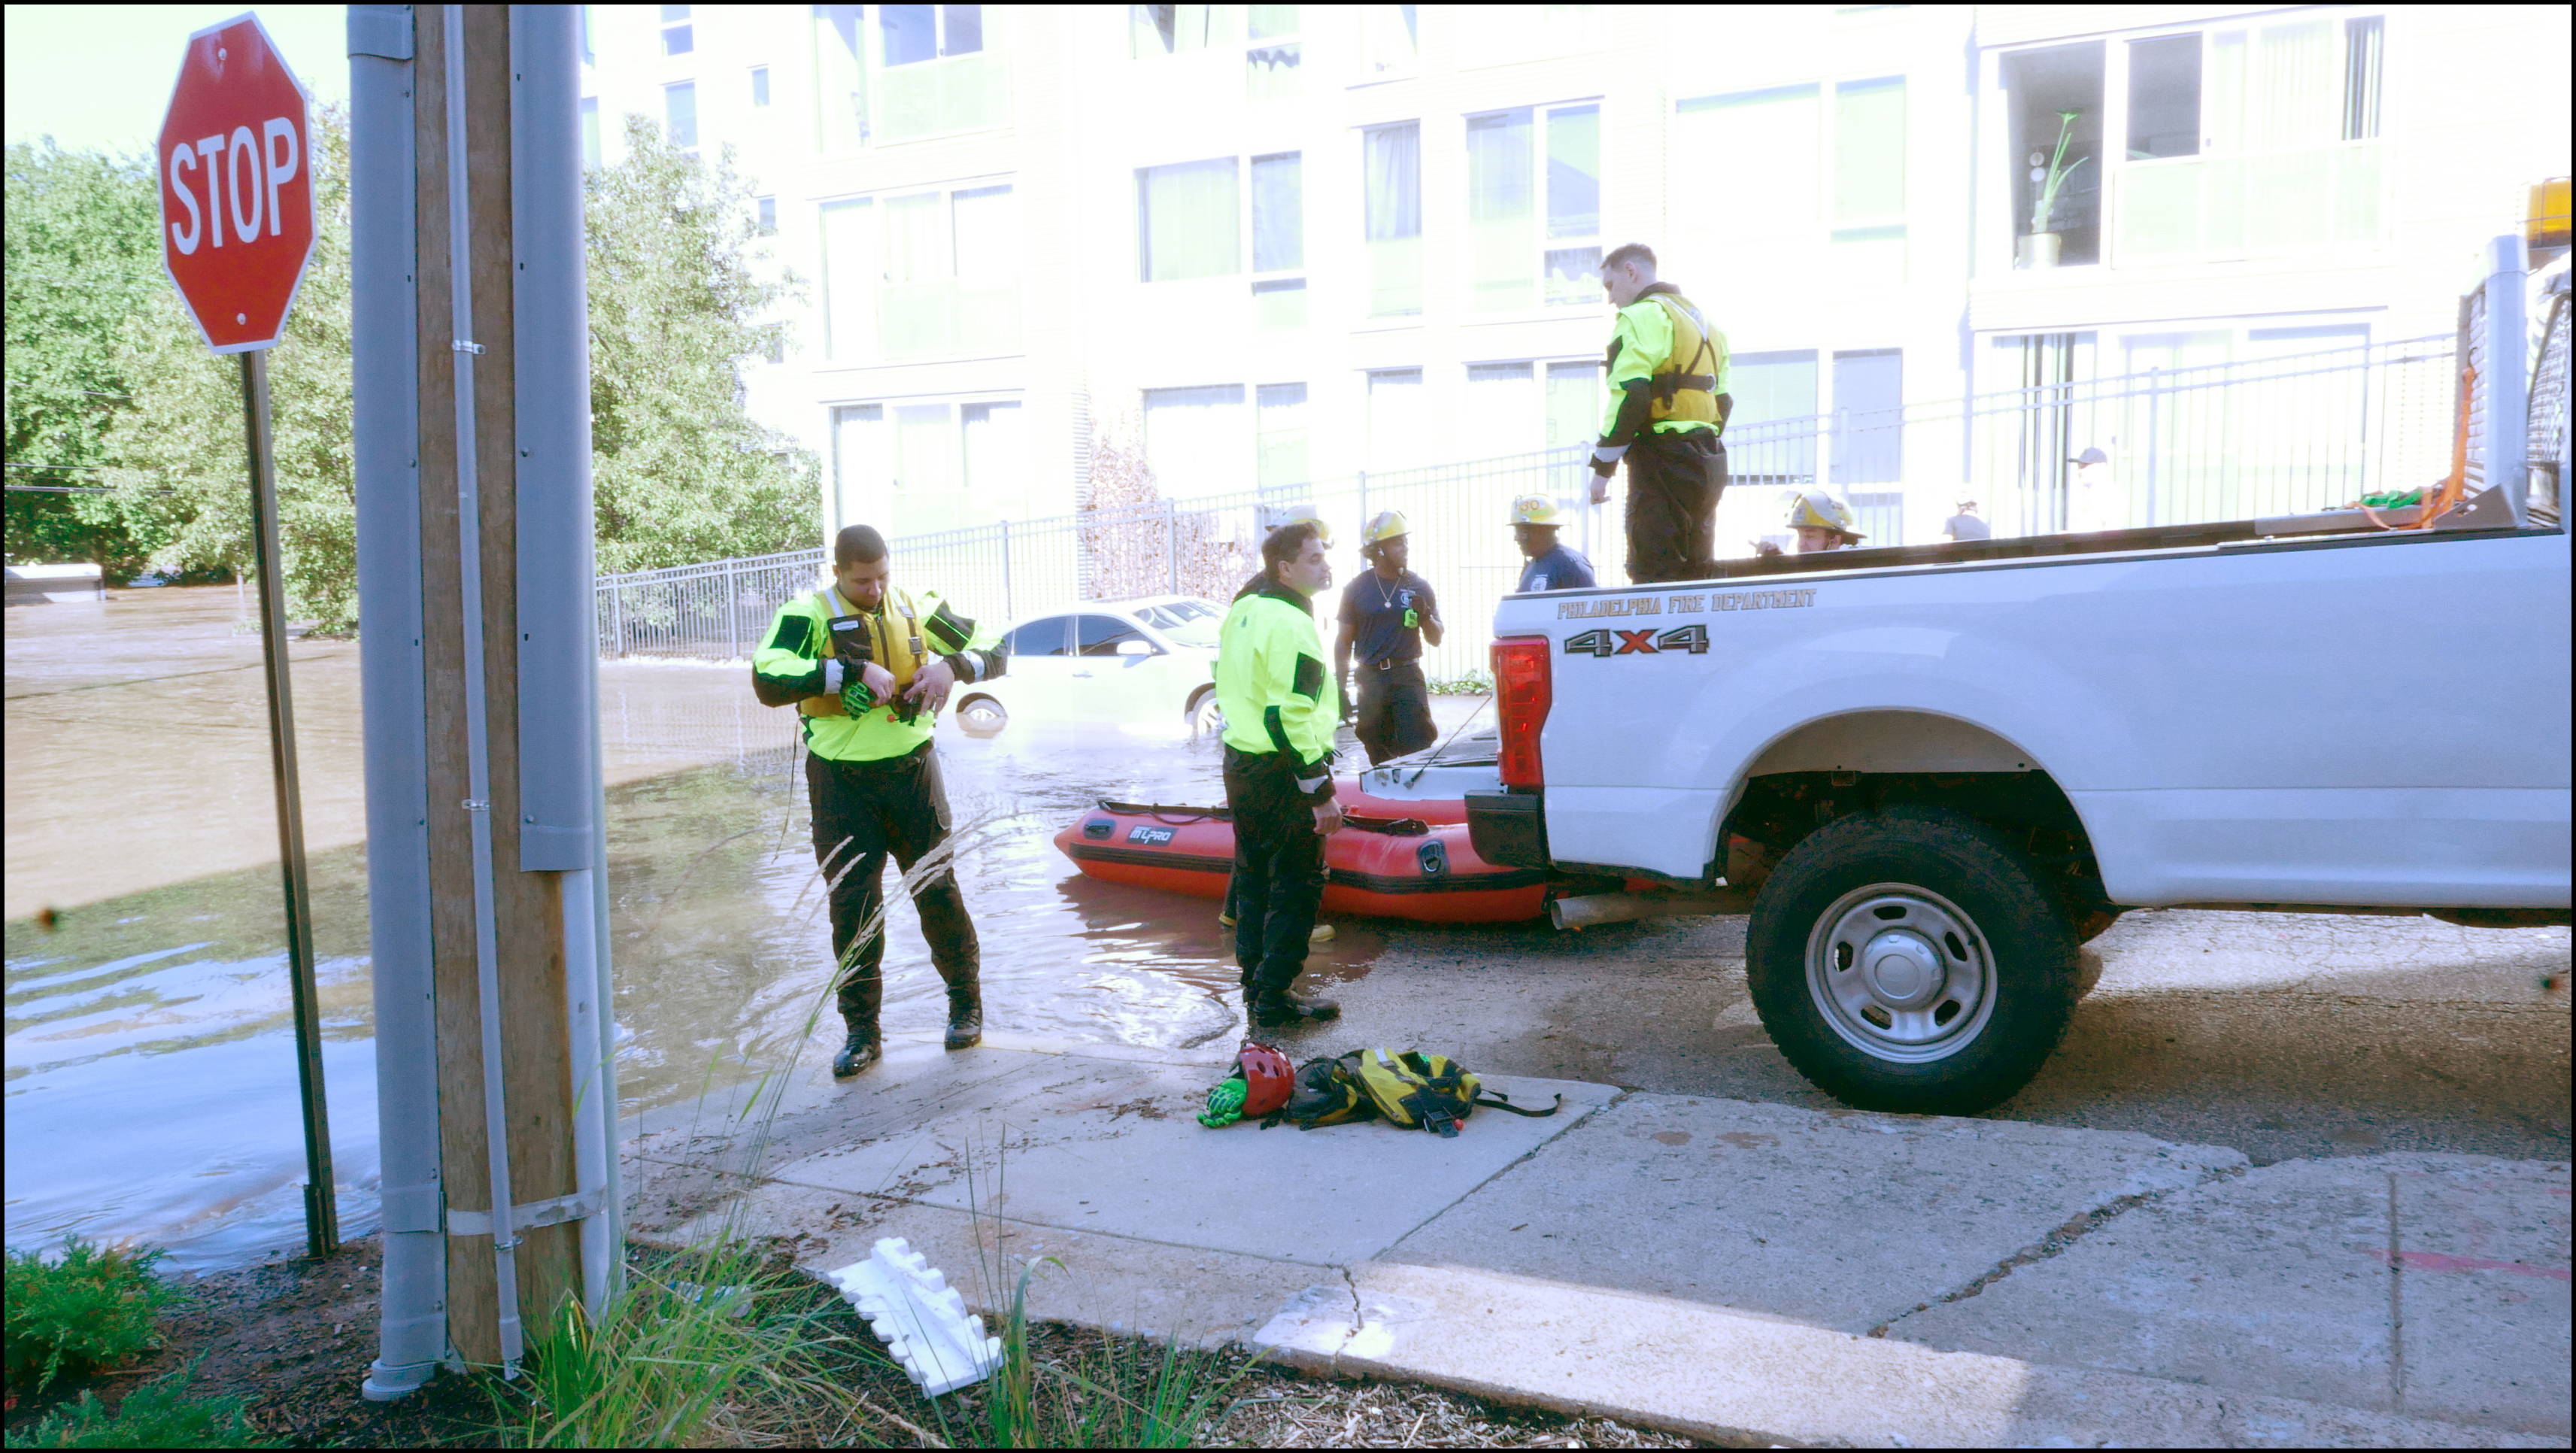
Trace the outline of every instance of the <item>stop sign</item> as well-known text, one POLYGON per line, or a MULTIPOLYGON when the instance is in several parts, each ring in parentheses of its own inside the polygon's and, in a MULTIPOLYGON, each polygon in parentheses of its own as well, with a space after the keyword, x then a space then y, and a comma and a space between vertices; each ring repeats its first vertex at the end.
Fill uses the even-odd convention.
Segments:
POLYGON ((255 15, 246 14, 190 36, 157 145, 164 264, 209 347, 218 355, 271 347, 280 337, 316 239, 306 94, 255 15))

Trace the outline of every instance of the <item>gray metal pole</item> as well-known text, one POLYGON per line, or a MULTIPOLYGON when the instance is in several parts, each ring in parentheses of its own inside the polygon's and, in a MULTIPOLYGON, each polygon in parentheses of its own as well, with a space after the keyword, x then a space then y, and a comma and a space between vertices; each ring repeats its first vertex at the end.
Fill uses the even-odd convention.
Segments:
POLYGON ((2492 239, 2485 288, 2483 355, 2486 363, 2477 384, 2483 394, 2481 453, 2483 486, 2500 491, 2514 526, 2528 525, 2528 440, 2526 359, 2530 345, 2525 318, 2526 263, 2522 236, 2509 234, 2492 239))
POLYGON ((347 11, 351 96, 352 363, 369 908, 378 1102, 382 1270, 379 1353, 361 1390, 370 1402, 397 1399, 425 1384, 448 1354, 427 816, 427 745, 418 447, 412 6, 359 3, 347 11))
POLYGON ((1166 500, 1166 547, 1168 580, 1167 591, 1173 594, 1178 594, 1179 570, 1176 502, 1166 500))
POLYGON ((2162 523, 2160 516, 2161 404, 2161 370, 2151 367, 2148 371, 2148 422, 2145 490, 2147 507, 2147 524, 2153 526, 2162 523))
POLYGON ((294 728, 265 349, 240 353, 251 480, 274 790, 281 861, 297 1071, 307 1176, 304 1194, 308 1255, 321 1258, 338 1250, 339 1232, 321 1049, 310 896, 294 738, 294 728))
POLYGON ((1012 583, 1012 559, 1010 541, 1010 525, 1007 519, 1000 522, 1000 536, 1003 589, 1006 621, 1015 618, 1012 583))

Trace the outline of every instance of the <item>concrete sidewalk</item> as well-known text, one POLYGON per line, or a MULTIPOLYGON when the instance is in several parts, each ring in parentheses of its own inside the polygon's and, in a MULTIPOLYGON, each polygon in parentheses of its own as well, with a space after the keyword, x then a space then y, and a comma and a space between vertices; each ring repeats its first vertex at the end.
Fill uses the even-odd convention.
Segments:
POLYGON ((2568 1167, 2460 1156, 2388 1155, 2250 1167, 2237 1151, 2005 1121, 1893 1117, 1653 1094, 1576 1081, 1488 1080, 1523 1105, 1566 1097, 1553 1119, 1478 1115, 1454 1141, 1367 1124, 1322 1131, 1199 1128, 1191 1118, 1219 1070, 1209 1056, 1002 1040, 966 1055, 901 1044, 868 1077, 836 1086, 815 1055, 762 1117, 740 1103, 682 1106, 646 1117, 628 1148, 636 1235, 682 1242, 728 1230, 788 1238, 816 1271, 858 1260, 878 1236, 906 1236, 986 1309, 1004 1306, 1025 1275, 1031 1315, 1207 1342, 1243 1342, 1315 1371, 1414 1380, 1725 1439, 1877 1445, 2566 1446, 2569 1426, 2568 1167))

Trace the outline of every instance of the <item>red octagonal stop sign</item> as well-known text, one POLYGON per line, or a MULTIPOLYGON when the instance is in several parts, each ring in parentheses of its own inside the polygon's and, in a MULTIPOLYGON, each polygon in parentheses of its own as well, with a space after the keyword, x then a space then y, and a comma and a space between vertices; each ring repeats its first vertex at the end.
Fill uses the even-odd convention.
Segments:
POLYGON ((271 347, 280 337, 315 241, 307 96, 255 15, 246 14, 193 34, 188 43, 156 149, 165 266, 210 348, 218 355, 271 347))

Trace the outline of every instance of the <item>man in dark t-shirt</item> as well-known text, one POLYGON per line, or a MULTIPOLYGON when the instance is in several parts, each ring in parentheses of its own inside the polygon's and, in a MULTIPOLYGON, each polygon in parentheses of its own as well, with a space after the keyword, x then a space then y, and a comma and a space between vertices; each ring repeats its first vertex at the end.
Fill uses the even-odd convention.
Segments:
POLYGON ((1399 511, 1384 511, 1372 518, 1364 532, 1362 548, 1372 567, 1352 580, 1343 592, 1333 660, 1348 701, 1355 653, 1358 678, 1356 734, 1374 764, 1433 745, 1437 735, 1428 706, 1428 687, 1420 665, 1423 643, 1438 645, 1444 631, 1429 582, 1408 569, 1407 521, 1399 511))
POLYGON ((1542 495, 1525 495, 1513 500, 1512 523, 1517 543, 1526 560, 1517 588, 1519 594, 1594 587, 1596 582, 1590 562, 1581 554, 1557 542, 1562 512, 1554 500, 1542 495))

